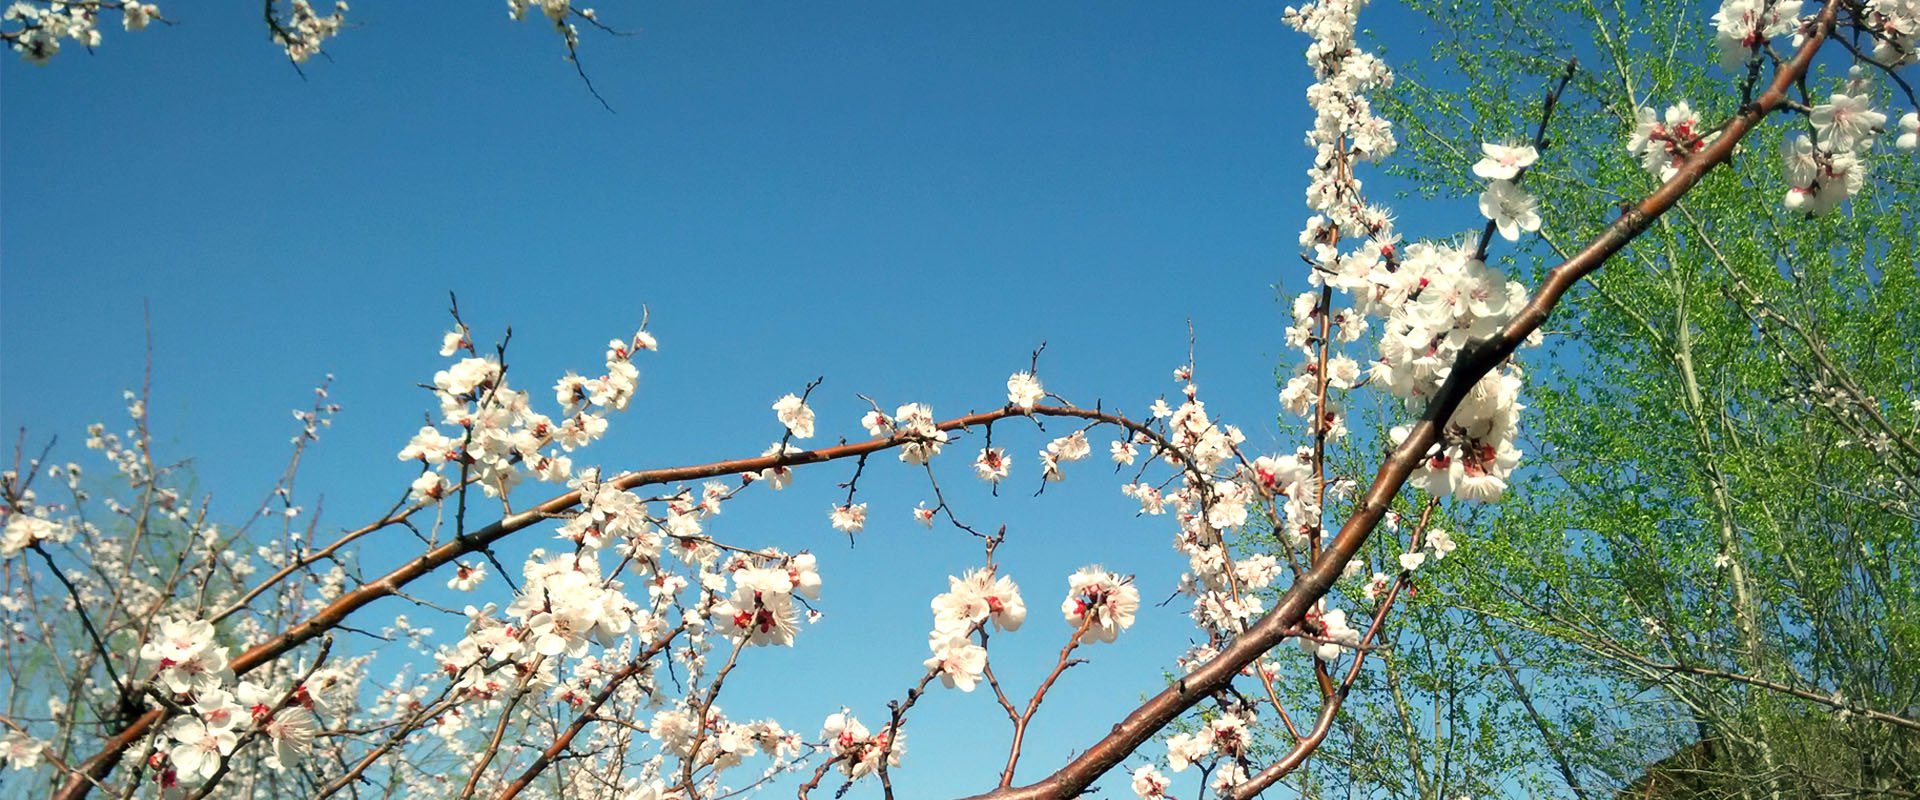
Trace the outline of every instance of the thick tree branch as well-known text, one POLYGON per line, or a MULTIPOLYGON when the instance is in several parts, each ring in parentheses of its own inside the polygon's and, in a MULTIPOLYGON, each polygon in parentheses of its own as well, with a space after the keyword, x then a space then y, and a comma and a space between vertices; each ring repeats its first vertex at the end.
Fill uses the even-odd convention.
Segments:
MULTIPOLYGON (((316 614, 234 658, 229 665, 239 677, 340 626, 349 615, 375 601, 399 593, 403 587, 438 568, 581 504, 579 491, 559 495, 531 509, 508 515, 486 526, 434 548, 373 581, 346 593, 316 614)), ((626 473, 608 482, 624 491, 647 485, 678 483, 726 475, 756 473, 773 467, 820 463, 869 455, 917 441, 913 435, 899 435, 814 450, 626 473)), ((60 800, 77 800, 87 795, 93 784, 82 777, 105 780, 131 745, 162 721, 164 710, 154 708, 105 741, 100 751, 80 765, 79 772, 54 796, 60 800)), ((1146 425, 1116 414, 1070 406, 1037 406, 1029 410, 1010 406, 992 411, 967 415, 938 423, 938 430, 953 431, 1017 416, 1049 416, 1088 419, 1148 435, 1160 448, 1172 451, 1170 443, 1146 425)))
POLYGON ((1794 58, 1781 67, 1760 99, 1736 112, 1715 140, 1687 160, 1660 188, 1630 208, 1572 257, 1555 267, 1525 307, 1498 334, 1469 344, 1461 353, 1421 421, 1382 464, 1363 500, 1327 549, 1264 617, 1213 659, 1136 709, 1069 764, 1037 783, 975 796, 981 800, 1065 800, 1076 796, 1186 710, 1230 683, 1233 677, 1297 628, 1313 605, 1324 597, 1388 510, 1392 500, 1440 436, 1441 428, 1476 383, 1517 349, 1544 321, 1568 289, 1627 245, 1696 185, 1709 170, 1730 159, 1736 145, 1760 120, 1787 101, 1787 90, 1804 74, 1832 29, 1841 0, 1829 0, 1794 58))

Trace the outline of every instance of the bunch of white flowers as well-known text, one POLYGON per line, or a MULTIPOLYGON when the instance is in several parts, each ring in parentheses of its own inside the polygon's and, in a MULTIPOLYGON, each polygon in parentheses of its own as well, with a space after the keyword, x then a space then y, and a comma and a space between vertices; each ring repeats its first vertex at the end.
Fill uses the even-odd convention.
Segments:
POLYGON ((1538 151, 1530 146, 1514 146, 1486 143, 1482 145, 1485 156, 1472 167, 1475 174, 1490 181, 1488 189, 1479 196, 1480 212, 1495 224, 1501 236, 1509 241, 1517 241, 1521 230, 1532 232, 1540 228, 1542 221, 1537 211, 1537 200, 1513 181, 1538 159, 1538 151))
MULTIPOLYGON (((468 356, 435 373, 432 383, 440 408, 440 425, 457 431, 449 436, 435 426, 423 426, 398 454, 399 460, 418 460, 428 467, 413 483, 412 496, 423 503, 443 500, 455 491, 459 479, 469 480, 490 496, 504 496, 529 475, 544 482, 564 484, 574 477, 571 453, 602 437, 608 428, 607 412, 625 410, 638 386, 638 370, 630 360, 638 351, 658 349, 654 337, 643 329, 628 340, 610 340, 605 358, 606 374, 586 379, 570 371, 555 384, 554 396, 562 411, 560 421, 534 410, 529 393, 512 389, 498 360, 468 356)), ((442 356, 471 351, 472 346, 464 327, 443 337, 442 356)))
POLYGON ((921 403, 912 403, 898 407, 892 420, 893 434, 909 438, 907 442, 900 447, 899 460, 914 465, 926 465, 933 457, 938 455, 949 438, 947 433, 939 429, 929 406, 921 403))
POLYGON ((1111 643, 1116 640, 1119 632, 1133 625, 1140 602, 1140 596, 1130 577, 1125 578, 1094 566, 1085 566, 1069 577, 1069 591, 1061 605, 1061 612, 1069 626, 1087 626, 1086 641, 1111 643))
POLYGON ((732 595, 715 605, 712 616, 719 633, 733 639, 744 639, 748 645, 792 645, 797 628, 798 615, 793 606, 792 595, 796 587, 791 572, 784 568, 741 568, 732 572, 735 589, 732 595))
POLYGON ((1814 106, 1808 115, 1816 136, 1796 135, 1782 143, 1783 171, 1789 187, 1783 203, 1787 208, 1813 215, 1827 214, 1864 187, 1868 156, 1876 133, 1883 130, 1888 116, 1871 108, 1871 87, 1862 68, 1855 66, 1844 92, 1833 93, 1825 103, 1814 106))
POLYGON ((232 676, 228 668, 229 656, 227 648, 216 644, 214 625, 204 620, 167 619, 160 624, 158 633, 147 640, 140 650, 140 658, 146 664, 156 667, 155 680, 169 691, 179 694, 213 690, 230 681, 232 676))
POLYGON ((623 594, 621 581, 604 578, 596 557, 591 551, 550 556, 538 550, 530 555, 524 569, 525 584, 505 613, 518 620, 529 636, 528 647, 536 654, 551 657, 563 655, 576 658, 585 655, 592 641, 608 646, 618 636, 633 628, 636 622, 646 623, 642 610, 623 594))
POLYGON ((905 736, 890 725, 873 734, 849 712, 844 711, 829 716, 825 721, 820 736, 828 745, 828 752, 835 760, 839 769, 851 778, 858 778, 875 772, 884 760, 889 768, 898 767, 905 748, 905 736))
POLYGON ((814 433, 815 414, 806 404, 803 399, 792 394, 786 394, 772 406, 778 419, 791 433, 794 437, 802 439, 811 438, 814 433))
POLYGON ((285 20, 275 20, 271 22, 273 40, 284 48, 290 60, 296 64, 304 63, 314 55, 320 53, 325 40, 337 36, 345 21, 344 15, 350 8, 344 0, 335 3, 333 14, 325 16, 318 14, 307 0, 293 0, 290 13, 285 20))
POLYGON ((1729 71, 1742 70, 1744 62, 1763 49, 1767 41, 1773 38, 1794 33, 1799 29, 1802 0, 1723 0, 1721 7, 1712 17, 1716 32, 1716 44, 1721 50, 1721 66, 1729 71))
POLYGON ((45 541, 64 542, 72 537, 72 528, 62 521, 48 519, 38 515, 37 511, 24 511, 16 509, 7 519, 0 535, 0 558, 11 558, 37 542, 45 541))
MULTIPOLYGON (((1257 722, 1250 708, 1221 714, 1194 732, 1175 735, 1167 740, 1169 769, 1180 773, 1197 762, 1217 757, 1236 759, 1246 754, 1250 745, 1249 728, 1257 722)), ((1134 789, 1143 797, 1157 796, 1141 790, 1164 791, 1166 779, 1150 780, 1144 787, 1137 772, 1134 789)))
MULTIPOLYGON (((13 30, 4 30, 5 38, 25 61, 43 66, 60 51, 62 39, 72 40, 89 49, 99 46, 102 36, 97 27, 101 11, 109 7, 94 3, 45 0, 38 2, 19 0, 10 5, 0 17, 0 26, 17 27, 13 30)), ((124 29, 133 31, 144 30, 152 20, 161 19, 158 6, 129 0, 118 5, 124 29)))

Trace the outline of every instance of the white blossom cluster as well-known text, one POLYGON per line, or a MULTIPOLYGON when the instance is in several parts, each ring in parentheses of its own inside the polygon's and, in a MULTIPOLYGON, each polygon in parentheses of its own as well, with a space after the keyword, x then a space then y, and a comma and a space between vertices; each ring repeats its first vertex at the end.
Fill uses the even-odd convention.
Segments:
POLYGON ((945 686, 971 692, 981 678, 988 659, 983 626, 989 622, 1002 631, 1017 631, 1025 619, 1027 611, 1017 585, 1010 577, 998 576, 990 568, 970 571, 963 577, 949 576, 949 591, 936 596, 930 603, 936 620, 927 640, 932 654, 924 664, 930 670, 937 669, 945 686), (982 634, 976 644, 975 633, 982 634))
POLYGON ((1872 53, 1873 61, 1891 68, 1920 62, 1920 3, 1915 0, 1866 0, 1860 20, 1863 27, 1871 33, 1872 53))
MULTIPOLYGON (((31 64, 45 65, 60 52, 64 40, 90 50, 101 44, 100 20, 104 12, 117 12, 124 30, 141 31, 157 20, 169 24, 155 4, 129 0, 15 0, 0 16, 0 39, 31 64)), ((270 38, 296 66, 321 53, 324 43, 345 29, 349 3, 339 0, 326 15, 317 11, 309 0, 291 0, 284 12, 276 0, 267 3, 266 18, 270 38)), ((513 20, 525 20, 530 9, 538 8, 564 42, 570 60, 579 44, 579 30, 570 20, 577 17, 606 30, 592 8, 574 8, 570 0, 507 0, 509 15, 513 20)))
POLYGON ((344 24, 349 5, 343 0, 337 0, 331 14, 323 16, 316 12, 307 0, 292 0, 291 9, 284 20, 271 20, 271 33, 274 42, 284 48, 289 59, 295 64, 303 64, 314 55, 320 53, 326 40, 338 35, 344 24))
POLYGON ((0 558, 11 558, 35 543, 49 541, 61 543, 71 540, 73 533, 67 521, 46 518, 38 515, 48 513, 43 507, 35 507, 22 513, 15 513, 9 516, 0 537, 0 558))
MULTIPOLYGON (((1122 492, 1140 505, 1141 514, 1153 516, 1171 513, 1180 526, 1173 547, 1187 559, 1190 571, 1181 578, 1180 590, 1193 597, 1192 618, 1211 638, 1231 638, 1265 609, 1257 590, 1271 585, 1278 572, 1279 559, 1256 550, 1237 561, 1229 551, 1227 532, 1247 526, 1252 509, 1280 498, 1284 486, 1306 478, 1311 469, 1299 470, 1297 457, 1258 457, 1249 463, 1240 458, 1240 446, 1247 438, 1237 427, 1213 420, 1199 396, 1190 367, 1182 367, 1174 372, 1185 399, 1177 409, 1157 400, 1150 412, 1164 430, 1163 442, 1139 433, 1110 445, 1111 460, 1123 467, 1134 463, 1142 446, 1154 457, 1180 469, 1176 482, 1157 485, 1138 481, 1122 486, 1122 492)), ((1082 570, 1074 583, 1117 590, 1136 607, 1138 591, 1131 584, 1115 585, 1097 580, 1099 574, 1082 570)), ((1313 503, 1312 492, 1297 491, 1283 497, 1288 512, 1306 516, 1313 503)), ((1063 611, 1073 617, 1087 599, 1070 597, 1063 611)))
POLYGON ((1473 166, 1475 175, 1490 180, 1489 187, 1480 197, 1479 206, 1482 214, 1494 222, 1500 235, 1509 241, 1518 241, 1520 231, 1535 232, 1541 225, 1536 199, 1519 188, 1514 180, 1537 160, 1539 154, 1535 148, 1525 145, 1516 146, 1487 143, 1482 146, 1485 157, 1473 166))
POLYGON ((1317 604, 1306 616, 1306 623, 1320 631, 1315 639, 1303 638, 1297 640, 1302 650, 1323 661, 1336 661, 1347 648, 1356 647, 1360 642, 1360 632, 1348 624, 1346 612, 1341 609, 1327 609, 1324 602, 1317 604))
POLYGON ((157 5, 128 0, 16 0, 0 16, 0 36, 29 63, 45 65, 61 50, 61 40, 70 40, 87 49, 97 47, 103 39, 97 25, 103 11, 118 11, 125 31, 143 30, 153 21, 161 18, 157 5))
POLYGON ((1140 603, 1139 591, 1129 579, 1093 566, 1081 568, 1068 578, 1069 590, 1061 605, 1062 614, 1068 624, 1086 628, 1085 641, 1112 643, 1116 640, 1119 632, 1133 625, 1140 603))
POLYGON ((647 629, 660 627, 659 621, 625 596, 622 582, 604 576, 592 551, 546 557, 538 550, 525 562, 523 589, 506 611, 529 636, 528 649, 542 656, 579 658, 587 654, 591 642, 610 647, 617 637, 636 627, 647 629))
MULTIPOLYGON (((1177 734, 1167 739, 1169 769, 1174 772, 1183 772, 1195 763, 1217 759, 1218 766, 1211 787, 1217 795, 1247 778, 1242 762, 1252 746, 1252 730, 1258 721, 1251 708, 1241 707, 1213 717, 1193 732, 1177 734)), ((1142 797, 1163 797, 1168 781, 1156 771, 1137 770, 1134 774, 1134 789, 1142 797)))
MULTIPOLYGON (((1312 252, 1312 283, 1351 294, 1352 309, 1333 308, 1321 302, 1322 292, 1309 291, 1296 298, 1288 340, 1306 355, 1281 394, 1282 407, 1309 418, 1309 431, 1333 440, 1346 435, 1345 411, 1329 392, 1322 403, 1319 357, 1320 327, 1334 328, 1340 342, 1357 341, 1368 329, 1367 317, 1381 319, 1380 355, 1365 372, 1365 380, 1404 400, 1416 412, 1437 391, 1462 348, 1470 341, 1497 333, 1525 301, 1526 289, 1483 261, 1467 246, 1420 242, 1402 247, 1389 212, 1363 202, 1360 182, 1351 175, 1355 162, 1377 159, 1392 151, 1390 125, 1372 118, 1363 91, 1387 85, 1392 76, 1377 58, 1359 51, 1352 42, 1355 15, 1363 3, 1334 1, 1290 11, 1287 21, 1315 37, 1317 83, 1307 91, 1318 115, 1308 140, 1319 150, 1308 204, 1321 213, 1309 219, 1299 241, 1312 252), (1342 240, 1358 243, 1343 251, 1342 240)), ((1486 376, 1469 394, 1442 432, 1442 440, 1414 475, 1414 483, 1430 493, 1485 501, 1499 498, 1519 454, 1513 443, 1517 432, 1519 370, 1510 362, 1486 376)), ((1508 240, 1540 226, 1535 201, 1512 182, 1538 158, 1532 147, 1487 144, 1473 172, 1492 181, 1481 199, 1482 212, 1508 240)), ((1333 353, 1326 361, 1325 385, 1343 391, 1359 385, 1361 372, 1351 358, 1333 353)), ((1319 508, 1290 506, 1293 526, 1319 521, 1319 508)))
MULTIPOLYGON (((1783 171, 1789 188, 1783 202, 1788 209, 1815 215, 1827 214, 1863 188, 1875 134, 1884 131, 1887 115, 1872 108, 1872 88, 1862 67, 1855 66, 1843 91, 1832 94, 1825 103, 1813 106, 1808 116, 1815 135, 1796 134, 1782 143, 1783 171)), ((1914 149, 1915 114, 1909 113, 1900 125, 1904 132, 1895 138, 1896 147, 1907 150, 1914 149)))
MULTIPOLYGON (((648 727, 649 736, 660 742, 663 753, 692 762, 711 764, 717 772, 740 766, 744 760, 758 754, 783 762, 800 753, 801 737, 786 730, 770 719, 741 723, 727 719, 719 706, 706 707, 703 721, 698 709, 675 707, 663 709, 654 714, 648 727)), ((652 786, 640 790, 640 797, 650 790, 657 798, 662 790, 660 778, 652 778, 646 782, 652 786)))
POLYGON ((790 564, 756 568, 741 565, 731 571, 735 587, 733 594, 715 605, 713 612, 717 627, 723 635, 755 645, 791 645, 797 628, 798 612, 794 609, 793 596, 796 591, 814 599, 818 598, 820 582, 811 553, 793 557, 790 564))
MULTIPOLYGON (((643 330, 627 340, 610 340, 605 359, 606 373, 591 379, 569 372, 554 385, 554 397, 561 410, 559 421, 534 409, 529 393, 511 389, 498 360, 471 355, 434 374, 433 388, 440 405, 440 426, 423 426, 398 454, 400 460, 419 460, 428 466, 412 485, 415 500, 440 500, 470 482, 490 496, 502 497, 528 476, 552 483, 566 483, 574 476, 570 453, 600 438, 607 431, 607 412, 625 410, 638 385, 638 371, 631 359, 640 351, 658 349, 654 337, 643 330)), ((464 328, 445 334, 441 351, 443 357, 473 350, 464 328)))
MULTIPOLYGON (((1920 113, 1908 111, 1889 129, 1889 115, 1873 108, 1876 93, 1866 64, 1855 63, 1843 88, 1805 110, 1812 134, 1791 134, 1782 142, 1781 159, 1788 188, 1783 201, 1787 209, 1815 216, 1829 213, 1864 188, 1869 158, 1877 134, 1891 134, 1894 148, 1912 152, 1920 142, 1920 113)), ((1812 18, 1802 15, 1803 0, 1725 0, 1712 18, 1725 69, 1743 70, 1742 64, 1760 57, 1771 39, 1791 35, 1797 46, 1805 35, 1812 18)), ((1651 109, 1638 109, 1638 121, 1628 146, 1648 170, 1666 181, 1681 161, 1713 139, 1711 132, 1701 131, 1699 117, 1683 100, 1657 118, 1651 109)), ((1867 0, 1855 23, 1870 35, 1872 65, 1888 71, 1920 61, 1920 3, 1915 0, 1867 0)))
POLYGON ((234 683, 226 667, 226 649, 213 642, 213 626, 203 621, 188 623, 169 621, 162 625, 161 635, 142 649, 141 660, 158 665, 160 682, 178 697, 191 699, 192 713, 175 719, 164 734, 172 746, 164 748, 179 778, 196 781, 212 777, 224 756, 231 756, 239 734, 253 728, 266 736, 271 748, 266 764, 275 769, 287 769, 310 752, 320 712, 337 712, 345 710, 327 701, 340 699, 338 693, 314 692, 303 686, 276 691, 245 681, 234 683), (301 703, 290 705, 279 702, 284 695, 301 703))
POLYGON ((273 772, 297 768, 313 752, 313 742, 324 718, 338 718, 353 711, 357 682, 341 669, 314 669, 300 683, 263 685, 250 680, 237 680, 229 668, 229 648, 219 643, 215 626, 207 620, 162 619, 138 652, 139 662, 154 690, 180 710, 162 730, 147 737, 137 751, 148 753, 147 764, 162 787, 196 786, 228 768, 242 737, 254 738, 266 746, 259 763, 273 772))
POLYGON ((906 748, 906 735, 889 725, 876 733, 872 732, 849 712, 843 711, 827 717, 820 735, 828 744, 828 753, 836 760, 839 770, 851 778, 858 778, 875 773, 884 761, 888 768, 899 767, 906 748))
POLYGON ((1759 52, 1770 39, 1799 32, 1802 0, 1724 0, 1720 8, 1711 18, 1716 30, 1716 45, 1721 49, 1721 66, 1729 71, 1742 70, 1745 62, 1759 52))
POLYGON ((1685 161, 1712 141, 1716 134, 1702 130, 1699 116, 1686 101, 1681 101, 1657 115, 1651 108, 1636 108, 1636 123, 1627 145, 1628 152, 1636 157, 1643 168, 1663 181, 1670 179, 1685 161))
POLYGON ((574 9, 570 0, 506 0, 510 17, 515 20, 525 20, 529 10, 537 7, 549 22, 556 33, 561 36, 570 53, 578 46, 578 28, 569 22, 569 17, 576 14, 585 19, 592 21, 596 19, 596 13, 592 8, 574 9))

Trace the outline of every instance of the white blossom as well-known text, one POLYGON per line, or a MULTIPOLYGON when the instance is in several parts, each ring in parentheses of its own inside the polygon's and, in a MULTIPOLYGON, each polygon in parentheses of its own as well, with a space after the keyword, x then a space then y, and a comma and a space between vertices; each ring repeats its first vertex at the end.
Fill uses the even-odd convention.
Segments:
POLYGON ((1534 147, 1526 145, 1515 146, 1483 142, 1482 149, 1484 157, 1473 165, 1472 172, 1481 178, 1499 181, 1511 181, 1522 171, 1534 164, 1538 158, 1538 152, 1534 147))
POLYGON ((1087 624, 1086 641, 1113 642, 1120 631, 1132 626, 1140 601, 1138 589, 1128 580, 1094 566, 1086 566, 1069 577, 1069 592, 1061 605, 1061 611, 1067 623, 1076 627, 1087 624))
POLYGON ((832 526, 837 530, 851 534, 860 531, 864 526, 867 515, 867 504, 860 503, 833 507, 830 517, 832 526))
POLYGON ((1044 396, 1044 392, 1037 377, 1028 372, 1020 372, 1012 375, 1007 382, 1009 404, 1024 409, 1032 409, 1044 396))
POLYGON ((1537 232, 1543 223, 1537 211, 1537 199, 1507 180, 1494 180, 1480 196, 1479 207, 1483 215, 1494 222, 1501 236, 1510 241, 1518 241, 1520 231, 1537 232))
POLYGON ((787 427, 794 437, 802 439, 811 438, 814 433, 815 416, 813 411, 807 406, 801 398, 792 394, 787 394, 772 406, 780 422, 787 427))

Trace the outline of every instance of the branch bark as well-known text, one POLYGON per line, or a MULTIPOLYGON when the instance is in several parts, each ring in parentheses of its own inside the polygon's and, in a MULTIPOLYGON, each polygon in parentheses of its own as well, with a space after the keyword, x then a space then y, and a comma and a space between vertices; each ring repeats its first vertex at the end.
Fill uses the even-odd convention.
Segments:
POLYGON ((1382 519, 1395 496, 1425 455, 1470 389, 1542 325, 1562 296, 1583 277, 1595 271, 1670 209, 1714 167, 1728 160, 1740 140, 1761 120, 1788 100, 1787 91, 1805 72, 1832 29, 1841 0, 1828 0, 1793 59, 1780 67, 1764 93, 1729 119, 1718 138, 1688 159, 1661 187, 1627 210, 1582 249, 1553 269, 1529 303, 1496 335, 1471 343, 1463 350, 1419 423, 1379 468, 1363 500, 1331 544, 1264 617, 1213 659, 1136 709, 1070 763, 1037 783, 975 795, 971 800, 1065 800, 1076 796, 1182 713, 1227 684, 1244 667, 1281 642, 1327 592, 1382 519))
MULTIPOLYGON (((347 616, 375 601, 399 593, 403 587, 445 565, 558 514, 565 513, 582 502, 579 491, 557 496, 529 510, 508 515, 486 526, 434 548, 373 581, 348 592, 311 617, 234 658, 229 664, 237 678, 340 626, 347 616)), ((912 435, 899 435, 808 451, 714 462, 705 464, 628 472, 609 482, 623 490, 652 485, 693 481, 717 476, 756 473, 773 467, 820 463, 868 455, 917 441, 912 435)), ((54 796, 58 800, 79 800, 113 771, 128 748, 165 718, 166 710, 153 708, 107 739, 101 750, 83 763, 54 796)), ((1021 415, 1079 418, 1115 425, 1150 436, 1160 448, 1172 446, 1150 428, 1121 415, 1070 406, 1008 407, 947 420, 935 426, 942 431, 958 430, 1021 415)))

